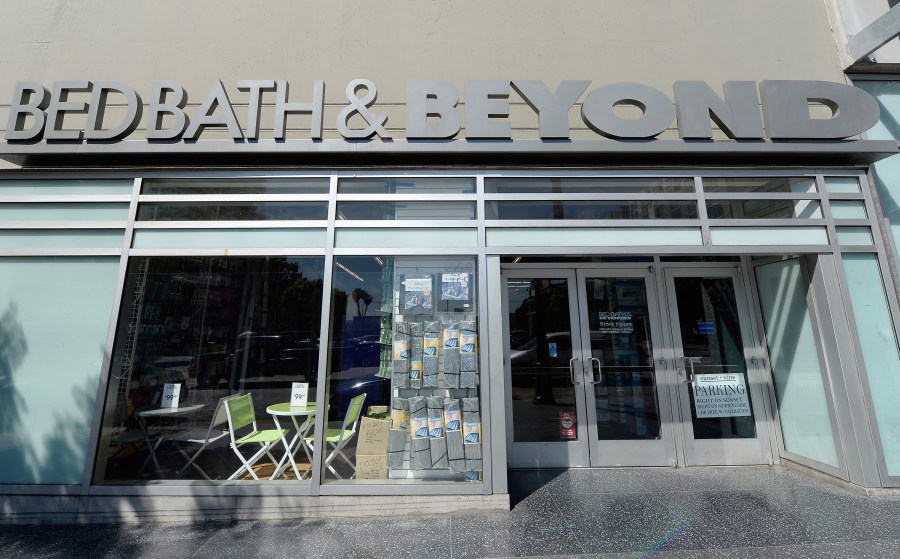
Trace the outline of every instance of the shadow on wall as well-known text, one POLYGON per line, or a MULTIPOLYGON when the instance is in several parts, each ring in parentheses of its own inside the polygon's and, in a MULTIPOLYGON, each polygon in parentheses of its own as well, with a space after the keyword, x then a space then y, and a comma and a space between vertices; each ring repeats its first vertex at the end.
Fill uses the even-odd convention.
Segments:
POLYGON ((21 417, 27 409, 15 384, 14 374, 21 367, 28 349, 23 328, 17 317, 18 313, 18 305, 13 300, 0 317, 0 483, 4 483, 10 473, 23 472, 36 462, 32 447, 22 440, 27 434, 27 426, 22 425, 21 417))

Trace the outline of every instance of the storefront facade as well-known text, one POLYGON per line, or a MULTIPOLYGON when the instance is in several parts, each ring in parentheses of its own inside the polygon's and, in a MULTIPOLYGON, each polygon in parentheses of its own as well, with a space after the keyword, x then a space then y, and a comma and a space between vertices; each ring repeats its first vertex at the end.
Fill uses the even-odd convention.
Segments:
MULTIPOLYGON (((876 100, 844 82, 836 61, 758 68, 749 60, 741 77, 711 70, 703 82, 686 62, 643 82, 619 67, 611 80, 567 62, 563 76, 548 63, 512 59, 515 72, 535 79, 494 79, 494 62, 474 64, 469 78, 451 64, 444 79, 402 78, 374 59, 364 70, 312 68, 305 79, 250 80, 239 74, 255 47, 229 53, 215 76, 174 80, 159 60, 113 72, 115 81, 97 81, 90 62, 28 74, 28 60, 9 65, 22 73, 10 79, 0 178, 0 302, 6 388, 0 395, 0 501, 12 518, 103 519, 139 516, 245 517, 509 507, 506 473, 511 468, 739 466, 789 464, 851 487, 873 490, 900 486, 898 302, 891 273, 893 250, 882 231, 882 208, 867 166, 897 152, 896 142, 865 137, 880 118, 876 100)), ((823 9, 809 4, 782 13, 809 52, 828 48, 823 9)), ((501 49, 515 34, 508 30, 477 45, 501 49)), ((640 56, 637 66, 650 75, 662 65, 640 56)), ((710 29, 696 44, 725 40, 710 29)), ((420 54, 403 58, 421 73, 420 54)))

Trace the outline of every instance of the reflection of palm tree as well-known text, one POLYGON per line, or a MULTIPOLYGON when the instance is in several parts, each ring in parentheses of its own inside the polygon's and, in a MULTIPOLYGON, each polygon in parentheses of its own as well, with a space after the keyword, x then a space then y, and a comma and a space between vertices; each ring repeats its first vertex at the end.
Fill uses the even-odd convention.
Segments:
POLYGON ((366 316, 368 306, 372 303, 373 299, 372 295, 360 288, 355 288, 351 294, 353 300, 357 306, 357 316, 366 316), (364 306, 360 307, 361 302, 364 306))
MULTIPOLYGON (((28 350, 28 346, 23 328, 17 317, 18 308, 15 302, 11 302, 0 318, 0 434, 17 435, 27 431, 22 424, 22 416, 26 410, 20 394, 16 388, 13 375, 20 368, 28 350)), ((28 468, 33 464, 34 456, 30 446, 15 444, 0 457, 0 464, 5 472, 14 476, 24 476, 24 480, 28 478, 28 468)))

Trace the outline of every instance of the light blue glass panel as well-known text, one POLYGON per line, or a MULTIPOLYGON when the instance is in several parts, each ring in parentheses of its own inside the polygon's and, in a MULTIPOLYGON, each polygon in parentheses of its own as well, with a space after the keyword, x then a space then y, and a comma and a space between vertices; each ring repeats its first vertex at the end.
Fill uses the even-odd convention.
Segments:
POLYGON ((859 179, 856 177, 825 177, 824 179, 826 191, 831 194, 836 194, 859 193, 860 189, 859 179))
MULTIPOLYGON (((882 211, 889 223, 895 247, 900 247, 900 155, 895 155, 875 163, 873 176, 882 211)), ((855 81, 854 85, 865 90, 876 97, 881 109, 882 120, 867 132, 866 137, 870 139, 900 139, 900 81, 855 81)))
POLYGON ((826 400, 827 396, 806 297, 807 288, 797 258, 756 267, 757 287, 764 320, 785 449, 791 452, 837 468, 838 463, 831 419, 826 400))
POLYGON ((739 245, 743 246, 764 245, 828 245, 826 229, 822 227, 714 227, 710 229, 712 245, 739 245))
POLYGON ((660 227, 659 228, 492 228, 486 231, 487 246, 651 246, 702 245, 702 236, 699 228, 660 227))
POLYGON ((163 248, 292 248, 324 248, 326 240, 325 229, 141 229, 134 232, 133 247, 146 249, 163 248))
POLYGON ((64 203, 60 204, 50 203, 18 203, 14 204, 0 204, 0 222, 5 221, 124 221, 128 219, 129 204, 110 203, 106 204, 100 203, 64 203))
POLYGON ((870 228, 866 227, 837 227, 836 231, 838 243, 845 246, 870 246, 874 244, 873 238, 870 228))
POLYGON ((2 258, 0 264, 0 335, 2 342, 0 373, 3 385, 0 395, 0 484, 81 484, 111 309, 117 280, 118 258, 2 258))
POLYGON ((45 249, 58 248, 62 249, 73 248, 122 248, 124 230, 114 229, 89 229, 85 230, 0 230, 0 249, 45 249))
POLYGON ((867 219, 867 214, 864 202, 857 200, 834 200, 830 202, 832 214, 835 219, 867 219))
POLYGON ((874 253, 847 253, 842 255, 852 307, 871 393, 872 401, 888 472, 892 476, 900 475, 900 397, 900 355, 879 265, 874 253))
POLYGON ((477 230, 466 228, 412 228, 398 229, 376 228, 338 228, 335 232, 335 246, 339 248, 436 248, 444 247, 461 248, 471 248, 477 246, 477 230))
POLYGON ((81 195, 131 195, 133 188, 133 180, 125 180, 0 180, 0 196, 27 195, 43 195, 58 196, 81 195))

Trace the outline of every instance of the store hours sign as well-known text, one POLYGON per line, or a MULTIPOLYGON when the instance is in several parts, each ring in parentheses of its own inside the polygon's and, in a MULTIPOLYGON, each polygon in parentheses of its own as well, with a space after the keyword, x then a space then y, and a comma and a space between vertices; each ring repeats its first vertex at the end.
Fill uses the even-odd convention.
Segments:
POLYGON ((697 418, 726 417, 742 417, 751 416, 747 387, 744 374, 694 374, 692 386, 697 418))

